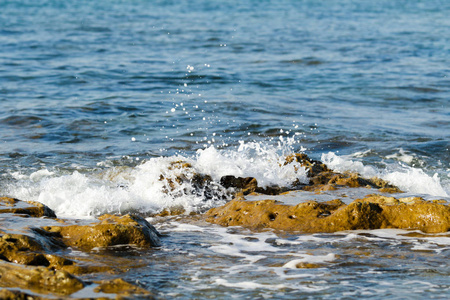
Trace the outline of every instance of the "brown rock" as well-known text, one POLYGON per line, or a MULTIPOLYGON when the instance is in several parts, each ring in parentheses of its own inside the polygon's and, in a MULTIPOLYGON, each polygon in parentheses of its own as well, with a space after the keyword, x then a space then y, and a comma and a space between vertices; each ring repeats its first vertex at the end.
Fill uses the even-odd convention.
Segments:
POLYGON ((118 245, 124 245, 129 244, 141 247, 155 247, 160 246, 159 234, 156 229, 143 218, 135 215, 116 216, 112 215, 104 215, 98 218, 101 222, 88 225, 51 226, 45 227, 47 231, 60 234, 63 239, 65 244, 70 246, 77 247, 88 250, 97 247, 103 248, 118 245))
POLYGON ((324 264, 310 263, 303 262, 296 264, 296 268, 303 269, 307 269, 322 268, 327 266, 324 264))
POLYGON ((292 163, 293 161, 297 161, 303 167, 308 171, 308 177, 314 177, 323 172, 327 172, 330 171, 326 165, 319 161, 310 159, 306 154, 301 153, 297 153, 295 154, 289 155, 286 159, 286 164, 292 163))
MULTIPOLYGON (((56 298, 63 298, 83 288, 85 283, 71 274, 83 275, 88 274, 92 279, 93 273, 100 273, 119 274, 129 269, 143 266, 142 260, 124 257, 110 254, 109 250, 98 253, 83 254, 79 255, 72 253, 70 257, 65 257, 67 246, 78 247, 82 250, 90 250, 94 247, 105 247, 126 244, 122 249, 129 249, 131 244, 139 247, 160 246, 159 234, 154 227, 141 217, 127 215, 122 217, 109 215, 103 215, 96 223, 85 225, 76 225, 72 222, 55 219, 45 220, 45 224, 57 224, 57 226, 35 227, 36 223, 34 217, 55 217, 53 212, 44 205, 36 202, 27 202, 3 196, 0 200, 0 213, 8 214, 7 219, 0 231, 0 286, 8 288, 0 291, 0 299, 46 299, 43 297, 56 298), (20 292, 12 289, 19 288, 20 292), (35 297, 33 293, 40 294, 35 297)), ((148 291, 124 282, 101 283, 104 293, 109 288, 111 293, 116 293, 111 286, 115 285, 117 290, 117 297, 133 298, 135 294, 145 298, 154 297, 148 291)), ((117 247, 112 251, 118 251, 117 247)), ((40 220, 38 224, 44 222, 40 220)))
POLYGON ((46 299, 41 297, 33 295, 20 291, 15 290, 1 289, 0 292, 0 299, 7 300, 37 300, 46 299))
POLYGON ((43 216, 52 218, 56 218, 55 213, 48 207, 41 203, 34 201, 23 201, 16 199, 8 197, 0 197, 0 213, 7 213, 22 214, 33 217, 43 217, 43 216))
POLYGON ((69 295, 83 288, 85 283, 65 271, 51 270, 44 267, 24 266, 8 263, 0 261, 0 285, 6 287, 16 287, 30 290, 37 293, 46 294, 52 293, 60 295, 69 295))
POLYGON ((446 205, 429 201, 424 201, 417 197, 413 198, 397 198, 375 195, 370 195, 365 198, 356 200, 348 205, 343 204, 339 199, 323 203, 311 201, 292 206, 283 204, 274 200, 248 201, 244 199, 235 199, 221 207, 211 209, 206 213, 207 221, 225 226, 242 226, 257 229, 270 228, 290 231, 311 232, 333 232, 347 230, 388 228, 417 229, 427 232, 447 232, 450 228, 450 207, 446 205))
POLYGON ((341 187, 357 188, 362 187, 380 189, 381 192, 392 193, 401 193, 401 191, 396 187, 389 184, 385 181, 379 178, 375 177, 370 179, 362 178, 359 174, 347 172, 343 173, 338 173, 327 170, 322 172, 316 173, 316 175, 310 178, 310 184, 302 187, 303 190, 317 192, 329 190, 335 190, 341 187))
POLYGON ((145 295, 149 296, 153 294, 151 292, 136 285, 130 283, 118 277, 117 279, 98 282, 100 284, 93 290, 97 293, 109 293, 121 295, 125 296, 136 295, 145 295))
POLYGON ((7 261, 25 265, 48 266, 49 262, 48 261, 43 254, 38 252, 43 252, 45 248, 42 244, 35 239, 27 235, 17 234, 4 234, 0 239, 0 259, 7 261))
POLYGON ((294 186, 297 186, 304 190, 316 192, 334 190, 340 187, 367 187, 379 189, 383 192, 388 193, 399 193, 401 192, 397 187, 393 186, 381 179, 376 177, 369 179, 362 178, 359 174, 346 172, 347 173, 338 173, 331 170, 324 164, 319 161, 310 159, 306 154, 298 153, 290 155, 286 159, 286 164, 292 163, 294 161, 298 162, 303 167, 307 170, 307 174, 310 180, 310 183, 306 185, 294 182, 294 186))

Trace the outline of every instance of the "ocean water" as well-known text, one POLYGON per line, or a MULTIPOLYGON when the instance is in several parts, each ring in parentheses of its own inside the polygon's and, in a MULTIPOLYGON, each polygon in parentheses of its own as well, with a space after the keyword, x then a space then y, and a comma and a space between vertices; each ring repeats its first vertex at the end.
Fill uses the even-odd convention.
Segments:
MULTIPOLYGON (((274 1, 174 1, 114 0, 108 1, 0 0, 0 194, 45 203, 60 216, 68 218, 90 218, 105 213, 136 212, 150 214, 174 207, 182 207, 188 212, 203 212, 212 207, 224 204, 231 196, 218 183, 222 175, 255 176, 261 186, 287 185, 296 180, 307 182, 305 171, 292 165, 279 164, 292 152, 303 152, 315 159, 320 159, 337 171, 355 171, 367 177, 378 176, 398 186, 407 193, 434 199, 450 199, 450 3, 446 1, 296 1, 292 0, 274 1), (168 181, 182 175, 189 179, 197 173, 212 176, 213 197, 195 189, 187 180, 167 192, 168 181), (174 167, 179 160, 189 162, 191 167, 186 170, 174 167)), ((287 235, 271 232, 255 233, 239 228, 224 228, 170 218, 156 221, 159 229, 167 233, 162 250, 147 254, 149 267, 123 275, 136 279, 162 297, 208 298, 357 298, 364 296, 399 298, 419 297, 446 298, 449 294, 449 234, 427 235, 417 232, 388 230, 308 235, 287 235), (320 263, 320 269, 295 269, 300 262, 320 263)))

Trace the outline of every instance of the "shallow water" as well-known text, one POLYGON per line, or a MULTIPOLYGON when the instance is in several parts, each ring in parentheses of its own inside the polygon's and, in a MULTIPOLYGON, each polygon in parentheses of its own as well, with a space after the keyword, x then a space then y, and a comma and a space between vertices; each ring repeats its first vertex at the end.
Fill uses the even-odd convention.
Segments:
MULTIPOLYGON (((175 1, 37 1, 16 0, 0 2, 0 194, 46 203, 60 216, 71 218, 89 218, 105 213, 152 213, 179 205, 188 211, 202 212, 229 199, 229 193, 216 184, 223 175, 254 176, 261 185, 287 185, 296 180, 307 182, 305 170, 281 163, 289 153, 304 152, 338 171, 355 171, 367 177, 378 176, 398 186, 408 194, 421 195, 429 199, 447 199, 450 195, 450 106, 450 83, 448 62, 450 58, 450 4, 445 1, 379 1, 375 3, 350 1, 175 1), (181 174, 189 178, 196 173, 210 175, 216 189, 212 198, 185 182, 166 192, 169 180, 181 174), (173 162, 188 161, 192 167, 188 170, 173 168, 173 162)), ((277 233, 253 233, 237 229, 237 233, 226 233, 228 229, 211 226, 189 227, 167 220, 158 226, 170 233, 161 251, 149 253, 149 268, 127 275, 131 278, 145 278, 145 285, 165 297, 185 294, 186 298, 223 296, 250 297, 320 298, 355 297, 376 295, 397 298, 421 295, 438 298, 448 296, 448 269, 444 262, 448 256, 448 236, 437 243, 429 236, 404 238, 401 233, 389 231, 339 233, 335 235, 294 235, 286 237, 277 233), (327 259, 319 269, 292 269, 283 266, 296 259, 303 259, 306 252, 309 261, 327 259), (235 237, 235 243, 227 246, 216 240, 235 237), (280 245, 269 242, 277 239, 299 242, 280 245), (358 247, 369 250, 366 256, 351 252, 358 247), (176 262, 189 258, 189 268, 176 262)))

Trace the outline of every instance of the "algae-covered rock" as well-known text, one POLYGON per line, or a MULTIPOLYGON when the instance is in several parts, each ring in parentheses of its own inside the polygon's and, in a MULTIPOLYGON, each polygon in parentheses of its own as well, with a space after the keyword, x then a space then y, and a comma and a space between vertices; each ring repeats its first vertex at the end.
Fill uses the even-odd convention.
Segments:
POLYGON ((36 300, 47 299, 42 297, 41 297, 27 293, 23 292, 24 291, 15 290, 1 289, 0 292, 0 299, 5 300, 36 300))
POLYGON ((402 192, 398 188, 381 179, 376 177, 368 179, 362 177, 358 174, 349 172, 340 173, 330 170, 325 164, 320 161, 314 160, 310 158, 305 154, 301 153, 297 153, 291 155, 286 158, 286 165, 295 161, 307 170, 307 175, 309 178, 309 184, 292 183, 303 190, 318 192, 333 190, 335 190, 341 187, 349 187, 353 188, 358 187, 366 187, 380 189, 381 192, 396 193, 402 192))
MULTIPOLYGON (((159 234, 154 227, 141 217, 131 215, 121 216, 106 215, 99 217, 96 223, 85 225, 73 225, 79 223, 73 220, 63 220, 57 219, 54 213, 46 206, 36 202, 29 202, 7 197, 0 197, 0 214, 3 214, 0 231, 0 286, 7 288, 0 291, 0 299, 48 299, 61 299, 76 292, 90 284, 72 274, 92 278, 104 273, 113 274, 118 274, 130 269, 143 266, 141 260, 131 257, 112 255, 107 250, 100 253, 82 253, 68 249, 69 246, 88 251, 96 247, 106 247, 126 244, 146 248, 160 245, 159 234)), ((151 293, 139 287, 120 281, 110 282, 101 282, 100 287, 102 293, 111 293, 118 297, 133 298, 137 295, 142 298, 152 298, 151 293)), ((120 251, 116 247, 113 251, 120 251)))
POLYGON ((51 240, 41 239, 32 236, 32 231, 30 235, 22 234, 5 234, 0 237, 0 259, 7 261, 25 265, 46 266, 51 265, 45 254, 46 251, 63 249, 65 246, 51 240))
POLYGON ((84 283, 76 277, 65 271, 53 270, 39 266, 38 267, 32 266, 23 266, 0 261, 0 285, 4 287, 16 287, 30 290, 37 293, 47 294, 52 293, 60 295, 69 295, 83 288, 84 287, 84 283))
POLYGON ((246 195, 252 193, 256 193, 270 195, 278 195, 285 192, 295 190, 302 190, 320 193, 320 192, 336 190, 343 187, 348 187, 352 188, 363 187, 379 189, 383 193, 400 193, 401 191, 396 187, 381 179, 376 177, 368 179, 362 177, 358 174, 348 172, 340 173, 330 170, 326 165, 319 161, 311 159, 305 154, 301 153, 296 153, 286 157, 284 165, 298 163, 295 167, 297 171, 299 165, 306 169, 309 182, 306 183, 296 180, 287 186, 270 186, 264 187, 258 186, 257 180, 253 177, 237 177, 230 175, 221 177, 220 183, 224 188, 235 188, 235 195, 239 193, 246 195))
POLYGON ((286 165, 295 161, 299 163, 303 167, 307 170, 309 178, 310 177, 314 177, 318 175, 319 173, 326 172, 330 171, 326 165, 319 161, 311 159, 305 154, 303 153, 296 153, 286 157, 286 165))
POLYGON ((447 232, 450 228, 450 207, 444 204, 427 201, 417 197, 413 199, 387 197, 376 195, 371 195, 362 199, 358 199, 347 205, 338 200, 327 202, 310 201, 296 205, 287 205, 273 200, 247 201, 243 199, 235 199, 221 207, 211 209, 206 213, 207 221, 225 226, 243 226, 257 229, 270 228, 282 230, 305 232, 333 232, 346 230, 387 228, 416 229, 426 232, 447 232))
POLYGON ((33 217, 44 217, 56 218, 55 212, 48 207, 41 203, 34 201, 22 201, 14 198, 6 197, 0 197, 0 213, 8 213, 21 214, 33 217))
POLYGON ((323 171, 310 178, 310 183, 301 189, 308 191, 313 191, 317 192, 329 190, 335 190, 341 187, 345 187, 354 188, 363 187, 379 189, 381 193, 382 192, 397 193, 401 193, 402 191, 396 187, 391 185, 387 182, 381 179, 376 177, 368 179, 360 176, 359 174, 355 173, 346 172, 342 173, 338 173, 330 171, 323 171))
POLYGON ((130 244, 139 247, 155 247, 160 246, 159 234, 156 229, 143 218, 135 215, 116 216, 107 214, 99 217, 100 222, 88 225, 49 226, 44 228, 47 231, 60 234, 65 244, 69 246, 82 248, 88 250, 99 247, 102 248, 119 245, 125 245, 130 244))
POLYGON ((146 299, 147 299, 154 294, 149 291, 143 288, 136 285, 130 283, 120 278, 112 280, 105 280, 96 283, 100 284, 94 289, 95 292, 100 293, 115 294, 123 296, 138 295, 143 295, 147 296, 146 299))

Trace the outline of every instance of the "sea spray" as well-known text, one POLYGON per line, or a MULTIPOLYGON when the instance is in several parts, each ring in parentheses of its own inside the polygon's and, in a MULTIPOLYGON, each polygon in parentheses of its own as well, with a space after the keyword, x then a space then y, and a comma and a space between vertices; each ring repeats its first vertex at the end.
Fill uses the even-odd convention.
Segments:
POLYGON ((197 151, 197 162, 200 170, 205 173, 210 174, 214 179, 219 180, 221 176, 232 175, 239 177, 254 177, 258 182, 258 186, 265 187, 273 185, 288 187, 297 180, 303 183, 309 183, 305 169, 296 161, 286 165, 286 157, 294 152, 293 147, 294 139, 286 139, 280 138, 278 145, 271 145, 253 142, 247 143, 241 141, 237 150, 228 150, 218 151, 216 148, 212 147, 197 151))
POLYGON ((424 170, 409 166, 402 162, 391 164, 386 164, 385 168, 380 170, 374 167, 365 165, 361 161, 352 160, 350 156, 339 156, 332 152, 330 152, 322 155, 321 159, 327 166, 336 171, 341 172, 349 171, 358 173, 364 177, 379 177, 398 187, 405 192, 428 195, 432 196, 447 197, 449 196, 449 192, 445 190, 444 185, 442 184, 438 174, 429 175, 424 170))
POLYGON ((26 200, 36 200, 49 206, 60 216, 77 218, 97 216, 106 213, 122 213, 132 212, 144 214, 158 213, 165 209, 177 208, 187 212, 202 212, 212 207, 223 205, 232 196, 233 190, 225 188, 219 184, 221 176, 230 175, 238 177, 255 177, 261 187, 274 186, 289 186, 296 181, 308 183, 306 171, 298 162, 286 163, 286 156, 293 153, 294 140, 280 138, 276 146, 256 142, 248 143, 241 142, 238 148, 217 149, 213 146, 199 150, 191 157, 181 155, 151 158, 134 167, 122 166, 112 166, 107 163, 99 163, 99 169, 81 170, 71 172, 42 169, 27 175, 15 175, 15 181, 7 186, 7 192, 11 196, 26 200))

